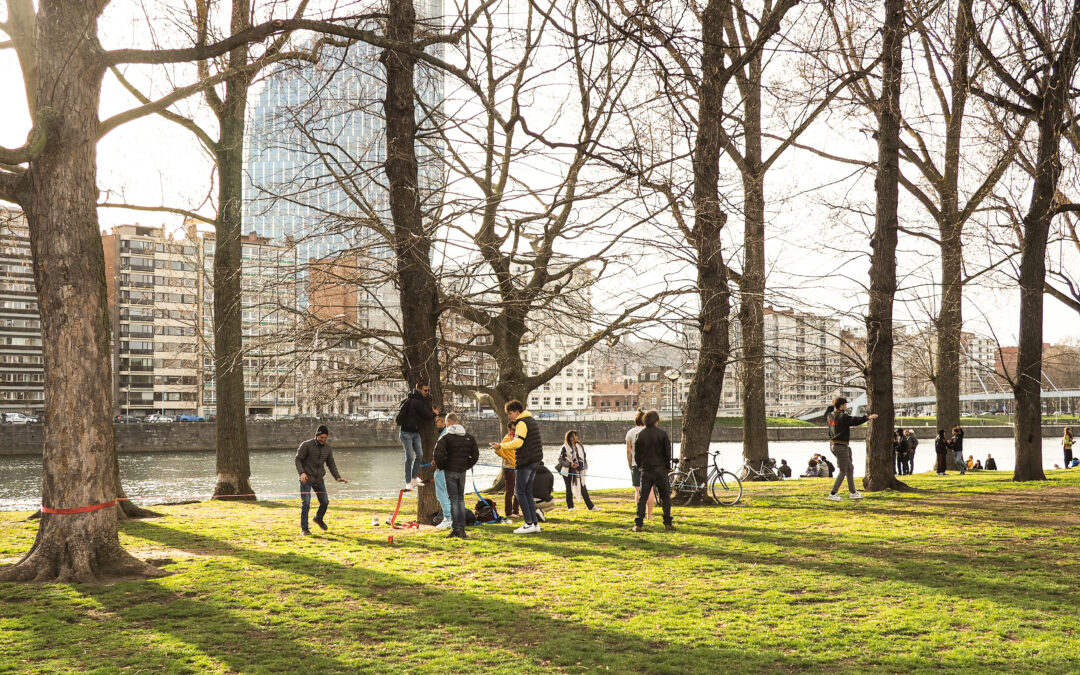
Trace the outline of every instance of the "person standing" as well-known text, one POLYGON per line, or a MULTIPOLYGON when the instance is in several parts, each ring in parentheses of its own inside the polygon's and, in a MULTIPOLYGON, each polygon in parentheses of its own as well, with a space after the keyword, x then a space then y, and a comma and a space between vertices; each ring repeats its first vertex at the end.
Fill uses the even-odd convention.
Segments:
POLYGON ((476 464, 479 454, 477 443, 459 422, 457 415, 450 412, 445 419, 445 433, 436 444, 433 460, 436 466, 443 472, 450 501, 452 526, 449 538, 466 538, 465 528, 466 520, 464 497, 466 472, 476 464))
POLYGON ((905 457, 906 449, 904 441, 903 430, 898 427, 894 432, 893 442, 896 470, 896 475, 904 475, 905 463, 905 457))
POLYGON ((842 499, 838 492, 846 476, 851 499, 861 499, 862 495, 855 488, 853 477, 854 470, 850 445, 850 427, 860 425, 877 418, 877 414, 853 417, 846 412, 848 401, 843 397, 837 397, 827 411, 830 439, 830 448, 837 461, 838 472, 828 499, 832 501, 841 501, 842 499))
POLYGON ((594 505, 588 493, 586 479, 588 467, 586 453, 576 430, 568 430, 564 437, 564 443, 560 450, 560 454, 557 467, 566 487, 565 497, 568 511, 574 510, 574 495, 577 494, 589 510, 599 510, 594 505))
POLYGON ((513 450, 515 454, 516 484, 515 491, 525 524, 513 531, 517 534, 537 533, 541 531, 532 487, 536 472, 543 459, 543 447, 539 426, 536 420, 519 400, 511 400, 505 404, 504 409, 510 420, 514 425, 514 437, 507 443, 491 443, 494 450, 513 450))
POLYGON ((953 434, 950 445, 954 456, 954 460, 962 475, 966 474, 967 465, 963 455, 963 445, 964 431, 959 425, 953 428, 953 434))
POLYGON ((406 491, 422 484, 419 474, 423 456, 423 448, 420 430, 423 425, 434 418, 441 410, 439 406, 432 408, 429 402, 430 384, 418 382, 402 403, 395 420, 399 427, 399 439, 405 451, 404 474, 406 491))
POLYGON ((914 458, 916 449, 919 443, 918 439, 915 435, 914 430, 909 428, 904 433, 905 459, 905 474, 908 475, 912 474, 914 470, 914 458))
MULTIPOLYGON (((434 480, 436 492, 436 496, 439 503, 443 519, 436 527, 436 529, 451 529, 452 525, 452 521, 451 504, 446 483, 445 473, 436 466, 434 473, 434 480)), ((435 422, 438 433, 438 439, 442 439, 447 432, 447 428, 445 419, 442 415, 435 417, 435 422)))
MULTIPOLYGON (((637 436, 645 427, 644 418, 645 412, 640 410, 635 415, 634 422, 635 426, 629 429, 625 437, 627 452, 627 461, 631 471, 632 484, 635 490, 635 505, 640 498, 641 472, 634 459, 634 446, 637 436)), ((655 494, 649 493, 646 508, 647 519, 651 521, 653 517, 653 509, 655 502, 655 494)))
POLYGON ((936 472, 938 476, 942 476, 946 475, 947 461, 947 455, 949 451, 950 442, 945 437, 945 430, 940 428, 935 442, 936 462, 936 472))
POLYGON ((638 499, 635 523, 631 531, 642 532, 647 501, 655 487, 660 496, 665 530, 674 531, 671 513, 670 488, 668 476, 672 460, 672 444, 666 432, 658 426, 659 416, 657 410, 649 410, 644 417, 645 428, 638 434, 634 444, 635 454, 635 462, 641 473, 641 489, 638 499))
POLYGON ((347 483, 348 481, 341 476, 336 466, 328 439, 328 428, 321 424, 317 429, 315 437, 300 444, 294 458, 296 469, 299 475, 301 500, 301 513, 300 522, 302 535, 309 536, 308 519, 312 491, 316 494, 319 503, 319 507, 312 521, 324 531, 328 529, 324 519, 329 502, 324 480, 326 467, 338 482, 347 483))
POLYGON ((515 449, 508 447, 514 436, 515 422, 511 421, 508 425, 508 431, 500 443, 491 445, 502 461, 502 474, 504 482, 504 514, 508 517, 520 515, 520 510, 516 495, 516 464, 515 449))
POLYGON ((1063 435, 1062 444, 1064 455, 1064 467, 1069 468, 1073 460, 1073 450, 1074 442, 1073 433, 1071 427, 1065 427, 1063 435))

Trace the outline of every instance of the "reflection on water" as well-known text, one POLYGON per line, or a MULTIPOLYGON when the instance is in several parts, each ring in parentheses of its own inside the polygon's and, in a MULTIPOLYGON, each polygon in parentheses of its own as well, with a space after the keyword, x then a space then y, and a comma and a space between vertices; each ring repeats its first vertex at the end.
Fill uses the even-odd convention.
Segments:
MULTIPOLYGON (((215 475, 215 457, 213 451, 126 453, 120 455, 121 474, 128 497, 145 499, 147 503, 208 498, 213 488, 215 475)), ((336 450, 335 457, 340 471, 349 484, 327 483, 332 498, 394 497, 403 481, 403 452, 400 447, 374 449, 336 450)), ((34 510, 40 505, 41 467, 40 458, 33 456, 0 457, 0 510, 34 510)), ((287 500, 298 494, 298 480, 291 451, 253 451, 250 458, 253 488, 260 499, 287 500)), ((590 489, 629 488, 630 484, 624 445, 587 446, 590 467, 587 481, 590 489)), ((811 455, 817 452, 827 452, 828 444, 821 441, 771 443, 771 456, 786 459, 796 475, 803 472, 811 455)), ((969 439, 965 440, 965 452, 985 461, 987 453, 993 454, 1001 471, 1013 470, 1013 439, 969 439)), ((474 472, 476 484, 481 490, 490 485, 499 471, 500 461, 488 447, 481 447, 479 463, 474 472)), ((721 452, 721 463, 731 471, 741 465, 741 443, 713 443, 712 450, 721 452)), ((935 458, 932 439, 922 439, 916 453, 915 468, 917 473, 932 471, 935 458)), ((1059 438, 1044 439, 1043 465, 1048 469, 1062 461, 1059 438)), ((863 475, 865 466, 865 444, 858 442, 852 445, 856 475, 863 475)), ((545 464, 553 469, 558 455, 558 446, 547 446, 545 450, 545 464)), ((556 490, 562 490, 562 482, 556 477, 556 490)))

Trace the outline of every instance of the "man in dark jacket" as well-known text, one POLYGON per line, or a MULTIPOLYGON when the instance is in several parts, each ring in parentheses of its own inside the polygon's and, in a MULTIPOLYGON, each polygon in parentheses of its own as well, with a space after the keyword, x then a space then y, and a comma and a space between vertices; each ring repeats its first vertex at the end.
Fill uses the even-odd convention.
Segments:
POLYGON ((854 470, 850 445, 850 427, 860 425, 877 418, 877 414, 854 417, 847 413, 847 399, 839 396, 827 410, 827 421, 829 426, 830 442, 830 448, 837 460, 838 472, 828 499, 832 501, 841 501, 842 497, 837 493, 846 476, 851 499, 861 499, 862 495, 855 488, 853 477, 854 470))
POLYGON ((445 419, 447 432, 439 439, 434 451, 434 463, 443 472, 450 501, 452 529, 448 537, 466 538, 465 528, 466 522, 466 509, 464 501, 465 485, 465 473, 475 465, 478 459, 478 446, 474 437, 467 433, 455 413, 449 413, 445 419))
POLYGON ((659 494, 663 513, 665 530, 670 531, 674 530, 671 513, 670 486, 668 479, 672 456, 672 447, 670 439, 665 431, 658 426, 659 414, 654 410, 650 410, 644 417, 645 427, 637 436, 634 445, 634 453, 635 463, 641 473, 641 485, 635 521, 632 531, 637 532, 642 531, 646 510, 646 503, 655 486, 659 494))
POLYGON ((912 474, 914 469, 914 457, 919 441, 915 435, 914 430, 909 428, 904 432, 905 460, 905 474, 908 475, 912 474))
POLYGON ((504 444, 496 442, 491 443, 493 449, 511 450, 515 452, 516 482, 515 491, 525 524, 513 531, 517 534, 539 533, 541 516, 537 512, 535 499, 533 493, 533 481, 537 471, 543 460, 543 447, 538 423, 517 399, 505 403, 504 409, 514 426, 514 436, 504 444))
POLYGON ((316 494, 320 506, 312 521, 324 530, 328 530, 324 518, 329 502, 324 481, 325 473, 324 463, 338 482, 347 483, 346 479, 342 478, 337 469, 328 440, 328 428, 324 425, 320 425, 314 438, 304 442, 299 446, 295 456, 295 466, 299 475, 302 506, 301 511, 301 532, 306 536, 311 534, 308 528, 308 517, 312 492, 316 494))
POLYGON ((405 453, 404 476, 405 490, 411 490, 413 486, 417 486, 423 484, 419 477, 420 467, 423 460, 423 448, 420 430, 423 425, 432 420, 440 411, 440 407, 431 407, 428 401, 430 394, 430 385, 419 381, 400 407, 395 420, 399 427, 399 439, 403 446, 405 453))

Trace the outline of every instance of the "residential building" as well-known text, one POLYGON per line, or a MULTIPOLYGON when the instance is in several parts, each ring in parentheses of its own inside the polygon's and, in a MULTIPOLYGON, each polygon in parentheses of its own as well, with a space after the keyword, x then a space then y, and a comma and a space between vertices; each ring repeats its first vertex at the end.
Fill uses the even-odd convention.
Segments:
POLYGON ((192 239, 174 239, 161 228, 123 224, 102 235, 112 332, 112 362, 114 406, 120 413, 141 416, 154 412, 170 415, 198 412, 201 380, 200 347, 197 332, 199 316, 199 241, 192 239))
POLYGON ((40 315, 32 267, 32 260, 27 221, 19 209, 0 205, 0 412, 40 413, 44 411, 44 378, 40 315))

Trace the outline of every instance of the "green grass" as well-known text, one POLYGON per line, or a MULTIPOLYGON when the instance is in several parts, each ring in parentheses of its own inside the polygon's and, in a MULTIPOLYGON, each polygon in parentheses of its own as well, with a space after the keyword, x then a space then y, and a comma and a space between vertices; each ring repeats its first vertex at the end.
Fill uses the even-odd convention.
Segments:
MULTIPOLYGON (((809 422, 792 418, 782 417, 766 417, 766 427, 795 427, 820 426, 809 422)), ((715 425, 719 427, 743 427, 743 418, 740 416, 732 417, 717 417, 715 425)))
MULTIPOLYGON (((1080 670, 1080 593, 1076 581, 1080 575, 1080 471, 1058 471, 1044 484, 1013 484, 1005 473, 910 477, 920 493, 871 495, 861 502, 825 503, 826 480, 750 485, 742 506, 675 509, 677 533, 666 533, 654 522, 641 535, 629 532, 631 509, 627 491, 599 493, 600 512, 554 512, 539 536, 512 535, 506 525, 471 528, 469 541, 448 540, 436 532, 399 533, 389 546, 386 527, 371 528, 371 515, 386 515, 387 502, 334 501, 328 516, 331 531, 300 540, 297 503, 215 503, 162 507, 165 518, 122 524, 122 543, 139 556, 161 562, 171 577, 105 586, 0 584, 0 672, 121 672, 566 673, 875 672, 1075 672, 1080 670)), ((0 558, 8 563, 30 548, 37 528, 24 514, 0 513, 0 558)))

